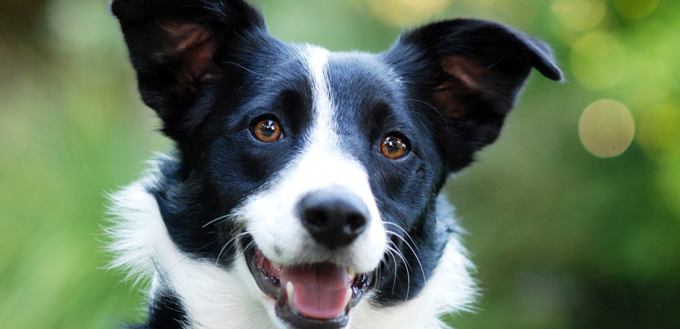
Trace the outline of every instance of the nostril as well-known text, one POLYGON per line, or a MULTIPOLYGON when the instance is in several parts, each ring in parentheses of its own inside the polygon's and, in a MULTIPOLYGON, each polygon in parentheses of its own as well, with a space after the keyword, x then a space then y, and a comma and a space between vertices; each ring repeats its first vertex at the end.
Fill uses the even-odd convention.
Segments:
POLYGON ((345 231, 349 234, 360 234, 364 229, 366 225, 366 220, 364 216, 360 214, 355 214, 348 216, 348 217, 345 224, 345 231))

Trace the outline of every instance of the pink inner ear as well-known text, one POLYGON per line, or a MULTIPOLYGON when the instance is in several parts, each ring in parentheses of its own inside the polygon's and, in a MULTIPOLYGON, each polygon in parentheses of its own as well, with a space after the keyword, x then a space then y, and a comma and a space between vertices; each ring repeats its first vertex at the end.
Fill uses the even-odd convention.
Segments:
POLYGON ((183 58, 184 68, 177 80, 181 83, 188 83, 208 80, 214 78, 214 74, 218 68, 213 59, 215 48, 213 33, 208 29, 198 24, 190 23, 171 26, 164 26, 163 28, 168 35, 173 51, 172 56, 183 58))
POLYGON ((481 89, 480 81, 487 72, 485 68, 481 64, 470 61, 460 57, 450 57, 442 61, 441 65, 445 72, 456 78, 468 88, 468 89, 477 90, 481 89))
POLYGON ((437 88, 435 92, 435 100, 438 102, 439 108, 445 111, 445 115, 455 118, 461 117, 468 110, 463 101, 461 95, 468 93, 476 93, 483 92, 483 82, 488 74, 486 67, 479 63, 460 57, 450 57, 441 61, 441 68, 449 77, 441 84, 437 88))

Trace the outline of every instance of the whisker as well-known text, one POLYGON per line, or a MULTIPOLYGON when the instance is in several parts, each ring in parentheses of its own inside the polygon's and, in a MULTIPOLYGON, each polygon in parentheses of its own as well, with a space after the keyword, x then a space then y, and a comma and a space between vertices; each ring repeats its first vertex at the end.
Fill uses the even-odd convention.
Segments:
POLYGON ((221 257, 221 255, 225 249, 229 244, 230 243, 225 243, 223 247, 221 249, 215 261, 215 266, 217 266, 219 262, 219 260, 221 257))
POLYGON ((380 285, 382 277, 383 272, 382 271, 383 266, 389 266, 389 262, 390 250, 386 250, 386 251, 381 258, 380 264, 374 271, 375 278, 376 278, 374 283, 373 283, 376 288, 380 287, 380 285))
POLYGON ((257 81, 258 83, 264 81, 275 81, 275 79, 270 76, 260 73, 251 70, 237 63, 230 61, 225 61, 227 62, 222 62, 222 64, 231 64, 240 68, 260 78, 257 81))
POLYGON ((255 241, 252 241, 248 243, 243 249, 243 253, 247 252, 249 249, 257 247, 256 246, 254 242, 255 241))
POLYGON ((231 214, 228 214, 221 216, 214 219, 210 221, 201 227, 204 228, 216 222, 226 218, 232 216, 231 214))
POLYGON ((434 106, 424 101, 419 100, 415 99, 407 98, 409 101, 421 103, 426 105, 435 111, 441 118, 444 123, 445 127, 448 128, 448 125, 444 116, 442 115, 441 111, 434 106))
POLYGON ((396 251, 393 249, 388 245, 387 247, 388 253, 391 257, 394 264, 395 270, 394 268, 393 282, 392 287, 391 294, 394 295, 394 291, 396 286, 396 280, 397 276, 396 274, 398 270, 398 263, 394 254, 396 251))
POLYGON ((258 73, 251 70, 235 62, 229 61, 225 61, 227 62, 222 62, 222 64, 231 64, 236 66, 254 75, 256 75, 260 76, 264 78, 270 78, 262 74, 258 73))
MULTIPOLYGON (((425 274, 423 266, 417 254, 414 249, 408 241, 401 236, 392 231, 386 230, 387 233, 397 237, 398 238, 406 244, 409 249, 410 249, 417 261, 421 270, 421 272, 423 276, 423 280, 427 282, 427 278, 425 274)), ((412 238, 411 241, 413 241, 412 238)))
POLYGON ((392 225, 402 231, 407 238, 413 243, 415 248, 419 251, 419 250, 415 244, 415 242, 408 232, 402 227, 399 225, 395 223, 389 222, 384 222, 384 224, 392 225))
POLYGON ((233 237, 228 241, 227 241, 221 249, 215 262, 215 266, 217 266, 221 257, 221 255, 228 245, 234 242, 234 244, 236 244, 236 240, 241 237, 249 234, 248 232, 244 231, 243 231, 233 237))
MULTIPOLYGON (((396 248, 390 240, 390 244, 392 244, 394 249, 393 249, 400 258, 404 264, 404 269, 406 270, 407 278, 407 290, 405 300, 408 300, 408 297, 410 293, 410 275, 409 266, 408 262, 402 253, 396 248)), ((395 261, 395 268, 396 266, 396 259, 395 261)), ((396 275, 395 276, 395 283, 396 281, 396 275)), ((395 272, 396 273, 396 269, 395 272)))

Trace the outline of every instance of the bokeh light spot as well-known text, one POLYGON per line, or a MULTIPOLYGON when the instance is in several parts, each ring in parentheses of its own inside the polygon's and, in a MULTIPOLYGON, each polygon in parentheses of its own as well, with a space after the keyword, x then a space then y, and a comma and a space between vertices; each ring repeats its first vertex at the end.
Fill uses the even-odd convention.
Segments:
POLYGON ((639 19, 647 16, 655 11, 659 4, 659 0, 612 0, 613 4, 617 12, 622 16, 629 19, 639 19))
POLYGON ((375 17, 388 24, 397 26, 401 26, 408 23, 417 23, 429 17, 446 9, 453 0, 367 0, 371 12, 375 17))
POLYGON ((598 157, 611 157, 619 155, 625 151, 633 140, 635 125, 632 116, 626 106, 616 100, 604 99, 593 103, 586 108, 581 117, 579 125, 579 133, 582 143, 589 152, 598 157))
POLYGON ((651 159, 658 162, 667 162, 676 159, 680 154, 680 109, 668 104, 663 104, 647 110, 642 116, 639 121, 638 133, 636 137, 636 142, 641 145, 646 155, 651 159))
POLYGON ((591 29, 600 24, 607 12, 605 4, 600 1, 574 0, 557 0, 551 7, 554 15, 560 23, 570 30, 579 31, 583 31, 591 29))
POLYGON ((615 36, 603 31, 591 31, 580 38, 573 44, 570 60, 573 72, 577 80, 584 86, 589 89, 598 90, 608 89, 614 86, 620 81, 624 74, 626 61, 625 50, 615 36))

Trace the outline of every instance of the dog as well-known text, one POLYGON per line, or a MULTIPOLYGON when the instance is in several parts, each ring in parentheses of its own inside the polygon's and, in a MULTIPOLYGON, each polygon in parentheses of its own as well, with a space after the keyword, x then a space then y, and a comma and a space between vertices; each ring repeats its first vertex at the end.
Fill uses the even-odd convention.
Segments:
POLYGON ((314 45, 282 43, 269 35, 261 12, 243 0, 113 0, 111 10, 120 22, 143 101, 161 117, 163 133, 175 142, 174 154, 157 156, 145 178, 112 195, 114 222, 107 230, 113 242, 108 247, 115 255, 112 266, 129 272, 132 277, 148 281, 148 320, 132 328, 237 328, 280 329, 448 328, 439 315, 470 309, 478 291, 470 274, 473 268, 460 241, 461 231, 441 191, 448 177, 471 164, 476 152, 497 139, 505 118, 533 67, 550 80, 563 80, 548 45, 502 24, 474 19, 448 19, 404 32, 390 49, 380 54, 356 52, 333 53, 314 45))

